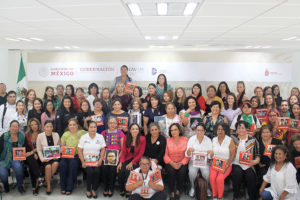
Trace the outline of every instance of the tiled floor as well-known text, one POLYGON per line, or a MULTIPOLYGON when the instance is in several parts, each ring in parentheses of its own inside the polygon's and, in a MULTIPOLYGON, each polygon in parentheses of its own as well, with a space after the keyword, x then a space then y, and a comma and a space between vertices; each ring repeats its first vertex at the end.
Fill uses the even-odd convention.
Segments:
MULTIPOLYGON (((28 179, 25 180, 25 186, 26 192, 23 196, 18 192, 17 188, 11 189, 12 190, 8 193, 2 193, 2 199, 5 200, 32 200, 30 199, 37 200, 78 200, 87 199, 85 195, 85 184, 83 183, 77 185, 73 192, 71 196, 61 195, 60 193, 60 189, 59 185, 58 180, 53 180, 53 190, 51 195, 46 195, 46 190, 44 187, 40 189, 39 195, 37 196, 33 196, 32 193, 31 189, 31 185, 28 179)), ((124 200, 127 198, 119 196, 118 190, 116 191, 114 196, 112 198, 104 197, 102 194, 103 190, 101 185, 98 191, 98 199, 101 200, 107 199, 116 200, 124 200)), ((226 187, 224 195, 224 199, 227 200, 232 199, 232 194, 231 190, 227 187, 226 187)), ((191 198, 185 194, 181 195, 181 200, 190 200, 195 198, 191 198)))

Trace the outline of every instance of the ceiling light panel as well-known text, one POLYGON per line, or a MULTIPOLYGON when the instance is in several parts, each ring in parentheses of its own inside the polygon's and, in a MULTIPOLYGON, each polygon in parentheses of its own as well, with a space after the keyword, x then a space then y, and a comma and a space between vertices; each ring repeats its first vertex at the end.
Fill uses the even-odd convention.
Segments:
POLYGON ((141 10, 139 5, 135 3, 131 3, 129 4, 128 5, 128 6, 133 16, 141 16, 142 15, 141 10))
POLYGON ((166 3, 157 3, 157 14, 161 16, 163 16, 167 15, 168 11, 168 4, 166 3))
POLYGON ((193 15, 194 12, 198 4, 194 2, 189 2, 191 3, 187 3, 185 9, 184 8, 184 13, 182 13, 186 16, 190 16, 193 15))

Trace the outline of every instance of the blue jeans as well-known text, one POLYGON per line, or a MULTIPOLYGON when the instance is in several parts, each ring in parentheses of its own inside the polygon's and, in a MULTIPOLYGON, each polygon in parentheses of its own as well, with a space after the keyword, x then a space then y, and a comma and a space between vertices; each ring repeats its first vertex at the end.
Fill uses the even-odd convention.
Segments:
POLYGON ((265 200, 273 200, 273 198, 270 192, 265 190, 264 189, 261 195, 262 199, 265 200))
POLYGON ((77 155, 72 159, 70 158, 61 158, 60 161, 60 165, 59 169, 61 186, 61 191, 72 191, 74 186, 74 184, 77 178, 77 174, 79 166, 79 159, 77 155))
MULTIPOLYGON (((23 175, 24 171, 22 163, 19 161, 17 161, 13 160, 11 164, 11 168, 12 168, 15 174, 17 182, 17 186, 19 187, 23 186, 23 175)), ((0 178, 2 182, 4 185, 8 185, 9 168, 1 167, 0 165, 0 178)))

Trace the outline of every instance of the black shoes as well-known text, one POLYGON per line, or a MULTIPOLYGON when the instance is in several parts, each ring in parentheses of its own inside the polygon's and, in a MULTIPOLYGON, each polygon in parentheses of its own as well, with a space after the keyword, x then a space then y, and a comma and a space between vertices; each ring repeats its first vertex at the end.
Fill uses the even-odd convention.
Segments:
POLYGON ((19 189, 17 190, 21 193, 19 194, 24 194, 25 192, 24 188, 25 187, 21 186, 17 188, 19 189))

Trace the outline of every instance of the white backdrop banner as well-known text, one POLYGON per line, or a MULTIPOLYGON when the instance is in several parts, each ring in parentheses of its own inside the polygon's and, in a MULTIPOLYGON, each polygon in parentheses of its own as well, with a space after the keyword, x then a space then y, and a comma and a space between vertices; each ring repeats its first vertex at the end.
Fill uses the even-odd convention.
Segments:
POLYGON ((266 82, 291 82, 292 65, 288 63, 236 63, 217 63, 209 62, 207 63, 201 62, 123 62, 69 62, 65 63, 28 63, 27 68, 28 80, 32 81, 111 81, 115 77, 120 75, 120 67, 124 64, 128 66, 130 75, 134 81, 156 81, 158 74, 163 73, 167 76, 168 81, 237 81, 241 80, 245 81, 266 82))

